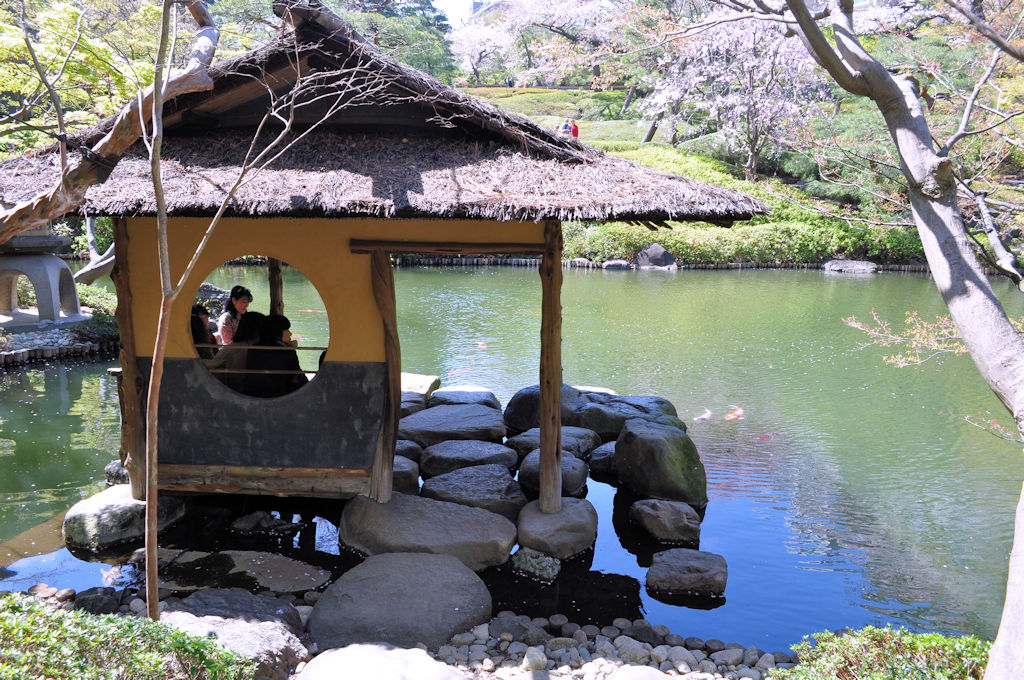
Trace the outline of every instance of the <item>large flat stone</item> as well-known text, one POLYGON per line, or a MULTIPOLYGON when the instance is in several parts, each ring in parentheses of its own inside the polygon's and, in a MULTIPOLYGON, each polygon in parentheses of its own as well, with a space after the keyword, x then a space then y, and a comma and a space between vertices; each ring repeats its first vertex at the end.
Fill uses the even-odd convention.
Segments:
POLYGON ((180 600, 173 598, 166 600, 166 610, 171 611, 185 611, 198 616, 217 616, 227 618, 239 618, 249 621, 274 621, 282 624, 295 635, 301 635, 303 631, 300 615, 294 606, 277 598, 254 594, 242 588, 211 588, 198 591, 180 600))
POLYGON ((471 385, 458 385, 441 388, 434 391, 427 402, 428 408, 440 405, 479 404, 498 409, 502 408, 500 403, 494 393, 483 387, 471 385))
MULTIPOLYGON (((588 476, 588 467, 586 463, 576 457, 563 452, 561 459, 561 487, 563 496, 574 496, 580 493, 586 484, 588 476)), ((530 453, 524 458, 520 467, 518 479, 523 487, 535 493, 539 490, 540 482, 540 449, 530 453)))
POLYGON ((440 387, 440 377, 435 375, 419 374, 402 372, 400 376, 401 388, 401 392, 412 392, 420 394, 425 398, 429 396, 433 391, 440 387))
POLYGON ((287 680, 297 665, 310 657, 308 651, 295 635, 279 622, 244 620, 240 618, 224 618, 218 615, 202 616, 184 611, 170 611, 161 615, 161 623, 198 637, 215 639, 217 643, 251 659, 256 663, 255 677, 261 680, 287 680))
POLYGON ((161 587, 177 591, 187 591, 221 586, 242 585, 248 588, 269 590, 276 592, 298 592, 317 589, 326 583, 331 577, 330 572, 301 561, 271 552, 240 550, 230 550, 214 552, 160 548, 158 554, 161 577, 161 587))
POLYGON ((505 563, 516 540, 516 526, 507 519, 484 509, 396 492, 388 503, 379 503, 364 496, 358 496, 349 501, 343 510, 339 526, 339 538, 342 543, 364 554, 371 555, 393 552, 418 552, 453 555, 474 571, 505 563))
MULTIPOLYGON (((114 546, 144 541, 145 532, 145 502, 132 499, 130 485, 120 484, 108 488, 73 505, 65 516, 62 527, 65 541, 69 548, 101 551, 114 546)), ((185 515, 185 505, 179 498, 160 494, 158 502, 158 530, 163 530, 185 515)))
POLYGON ((506 433, 501 411, 481 404, 468 405, 443 405, 425 409, 402 418, 399 423, 398 438, 412 440, 423 446, 429 446, 446 440, 467 439, 474 439, 499 443, 506 433))
POLYGON ((507 467, 501 464, 488 464, 463 468, 433 477, 425 481, 420 491, 421 496, 481 508, 501 515, 515 522, 521 509, 528 501, 517 482, 512 477, 507 467))
MULTIPOLYGON (((379 642, 410 648, 420 643, 435 649, 449 640, 452 635, 488 621, 491 613, 491 596, 481 579, 457 559, 448 555, 434 555, 418 553, 387 553, 373 556, 345 573, 325 591, 314 607, 307 626, 311 638, 322 649, 335 648, 358 643, 379 642)), ((378 677, 375 673, 368 676, 347 674, 343 677, 378 677)))
MULTIPOLYGON (((602 390, 585 390, 563 385, 561 392, 561 425, 587 428, 598 433, 604 442, 616 439, 627 420, 638 418, 686 430, 686 426, 678 417, 674 406, 667 400, 654 396, 636 396, 618 395, 602 390)), ((522 389, 510 399, 504 413, 505 423, 511 433, 520 433, 539 426, 539 385, 534 385, 522 389)))
POLYGON ((449 440, 426 447, 420 455, 420 471, 425 479, 461 468, 480 465, 499 464, 510 470, 518 463, 518 457, 515 451, 504 445, 492 442, 472 440, 449 440))
POLYGON ((683 548, 677 548, 654 554, 646 579, 646 587, 652 591, 671 593, 691 593, 711 595, 723 595, 727 580, 727 565, 724 557, 713 553, 683 548))
POLYGON ((630 518, 637 522, 655 538, 667 542, 676 543, 699 544, 701 519, 693 507, 683 502, 658 499, 643 499, 631 504, 629 512, 630 518))
POLYGON ((597 535, 598 517, 596 510, 590 502, 584 499, 570 498, 562 498, 562 509, 556 513, 545 513, 541 511, 538 501, 533 501, 525 506, 520 513, 518 520, 520 546, 532 549, 550 556, 565 559, 584 551, 595 543, 597 535))
POLYGON ((396 648, 382 644, 351 644, 341 648, 330 649, 320 654, 307 664, 295 680, 339 680, 343 678, 383 680, 465 680, 465 676, 454 668, 434 659, 425 650, 396 648))
MULTIPOLYGON (((587 460, 591 451, 602 444, 601 436, 592 430, 584 428, 569 426, 562 426, 561 431, 561 450, 583 460, 587 460)), ((541 444, 540 427, 529 430, 506 440, 506 445, 516 450, 521 459, 534 450, 540 448, 541 444)))
POLYGON ((697 508, 705 507, 707 502, 706 477, 704 467, 694 444, 683 430, 673 427, 638 419, 633 419, 626 422, 616 443, 615 454, 615 468, 619 481, 641 497, 683 501, 697 508))

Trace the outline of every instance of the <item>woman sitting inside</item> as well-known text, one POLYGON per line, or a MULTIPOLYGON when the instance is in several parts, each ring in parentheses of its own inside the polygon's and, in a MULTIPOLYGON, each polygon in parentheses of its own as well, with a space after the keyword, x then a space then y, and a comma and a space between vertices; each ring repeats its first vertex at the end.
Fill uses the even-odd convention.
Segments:
POLYGON ((193 305, 191 312, 190 325, 193 341, 196 346, 197 353, 201 359, 208 360, 213 358, 217 351, 215 338, 209 327, 209 312, 203 305, 193 305), (215 345, 211 348, 209 345, 215 345))
POLYGON ((256 344, 260 337, 260 329, 265 318, 264 314, 257 312, 246 312, 240 315, 232 343, 220 349, 212 360, 204 362, 209 369, 223 369, 230 372, 214 372, 215 376, 222 382, 230 388, 243 393, 246 385, 246 374, 240 372, 236 373, 230 371, 241 371, 247 367, 247 355, 250 347, 256 344))
POLYGON ((241 316, 245 314, 253 298, 250 290, 237 284, 231 289, 229 297, 225 300, 222 313, 218 320, 218 337, 222 345, 229 345, 236 340, 237 329, 241 316))
POLYGON ((248 352, 247 365, 248 370, 269 371, 265 373, 247 373, 245 393, 251 396, 267 398, 281 396, 292 392, 308 382, 300 367, 296 351, 292 348, 297 345, 291 338, 290 321, 282 315, 268 315, 261 324, 259 344, 248 352), (259 347, 267 347, 273 349, 259 349, 259 347))

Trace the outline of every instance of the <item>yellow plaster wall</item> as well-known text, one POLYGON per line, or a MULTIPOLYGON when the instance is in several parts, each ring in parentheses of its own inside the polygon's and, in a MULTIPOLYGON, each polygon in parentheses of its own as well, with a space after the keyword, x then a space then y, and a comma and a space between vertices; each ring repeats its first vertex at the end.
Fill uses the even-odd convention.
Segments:
MULTIPOLYGON (((190 307, 199 286, 211 271, 228 260, 250 253, 278 258, 298 268, 316 288, 322 298, 330 323, 330 343, 326 361, 384 361, 383 330, 372 292, 370 280, 370 256, 351 254, 348 243, 351 238, 446 242, 494 243, 498 242, 543 243, 543 224, 530 222, 500 222, 455 220, 309 219, 222 219, 179 297, 170 324, 167 357, 196 357, 189 330, 190 307)), ((134 218, 128 222, 129 245, 128 252, 134 333, 139 356, 152 356, 161 297, 154 218, 134 218)), ((177 281, 201 239, 210 220, 203 218, 171 218, 168 228, 172 280, 177 281)))

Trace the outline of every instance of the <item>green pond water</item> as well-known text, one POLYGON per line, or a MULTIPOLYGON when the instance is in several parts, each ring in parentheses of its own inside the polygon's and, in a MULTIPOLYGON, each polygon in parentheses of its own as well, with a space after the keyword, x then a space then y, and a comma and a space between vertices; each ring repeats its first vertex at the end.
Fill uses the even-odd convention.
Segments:
MULTIPOLYGON (((993 636, 999 619, 1015 506, 1024 474, 1022 448, 973 425, 967 419, 1013 424, 967 357, 945 357, 900 370, 882 363, 887 349, 864 345, 866 336, 842 323, 846 315, 869 319, 872 310, 898 323, 910 309, 929 319, 945 310, 932 282, 925 276, 885 274, 867 278, 835 277, 816 272, 762 271, 610 272, 566 271, 562 295, 564 380, 569 384, 603 386, 624 394, 656 394, 672 401, 687 424, 707 469, 710 500, 702 530, 701 549, 724 555, 730 568, 725 605, 707 611, 661 603, 640 590, 646 617, 679 633, 781 649, 813 631, 891 622, 917 629, 993 636), (738 406, 743 419, 723 419, 738 406), (713 415, 705 422, 693 423, 707 409, 713 415)), ((102 466, 116 454, 119 434, 115 386, 101 362, 12 372, 0 378, 0 543, 44 521, 102 487, 102 466)), ((504 404, 519 388, 538 382, 540 283, 535 269, 403 269, 396 272, 403 370, 441 375, 444 385, 471 384, 489 387, 504 404)), ((591 481, 587 496, 599 510, 600 524, 592 570, 644 579, 647 558, 634 556, 613 523, 614 487, 591 481)), ((327 319, 315 290, 295 270, 285 269, 285 310, 304 345, 327 345, 331 333, 345 333, 345 319, 327 319)), ((80 586, 98 578, 105 566, 85 567, 61 550, 0 567, 0 589, 39 580, 80 586)), ((266 311, 267 288, 264 270, 257 267, 224 267, 207 280, 226 288, 238 282, 253 289, 255 311, 266 311)), ((1024 299, 1001 281, 996 287, 1012 315, 1024 316, 1024 299)), ((315 366, 315 352, 302 355, 315 366)))

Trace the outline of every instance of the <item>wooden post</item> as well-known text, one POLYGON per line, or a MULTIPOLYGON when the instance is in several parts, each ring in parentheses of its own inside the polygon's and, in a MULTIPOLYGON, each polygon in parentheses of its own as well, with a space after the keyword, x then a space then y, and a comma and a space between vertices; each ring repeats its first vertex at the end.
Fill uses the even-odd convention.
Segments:
POLYGON ((284 311, 283 292, 283 283, 281 269, 281 260, 274 258, 268 258, 268 272, 269 294, 270 298, 268 314, 272 314, 283 315, 284 311))
POLYGON ((113 218, 113 228, 115 251, 115 261, 111 274, 118 300, 116 318, 120 331, 121 350, 119 356, 121 374, 118 383, 121 417, 121 443, 120 458, 130 477, 132 496, 137 500, 144 500, 146 495, 145 434, 142 402, 147 386, 138 365, 136 345, 134 334, 128 252, 129 238, 126 218, 113 218))
POLYGON ((395 447, 401 404, 401 356, 397 325, 397 315, 393 272, 388 253, 381 248, 372 252, 372 288, 384 328, 385 338, 385 357, 387 369, 387 392, 381 428, 373 463, 368 492, 370 498, 382 503, 390 501, 392 489, 395 447))
POLYGON ((562 280, 561 256, 562 252, 562 237, 560 221, 546 221, 544 227, 545 244, 539 269, 542 286, 542 303, 540 357, 540 456, 539 503, 542 513, 557 513, 561 508, 561 445, 560 396, 562 380, 561 349, 561 318, 560 291, 562 280))

